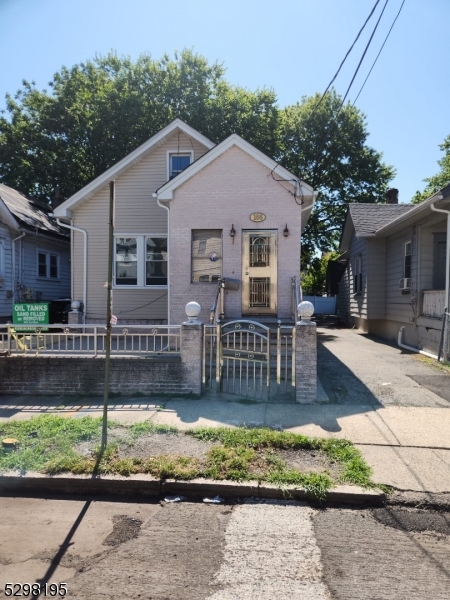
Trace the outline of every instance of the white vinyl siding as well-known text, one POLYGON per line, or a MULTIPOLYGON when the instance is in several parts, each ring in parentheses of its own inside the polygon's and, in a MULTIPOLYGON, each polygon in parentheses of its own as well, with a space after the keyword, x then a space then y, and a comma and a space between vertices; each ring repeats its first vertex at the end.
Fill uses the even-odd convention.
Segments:
POLYGON ((367 246, 367 315, 369 319, 384 319, 386 312, 385 303, 386 281, 385 271, 386 261, 386 241, 383 237, 376 239, 367 239, 367 246))
POLYGON ((417 231, 413 231, 411 227, 400 234, 386 239, 386 319, 403 323, 410 323, 412 318, 417 315, 417 305, 411 302, 411 294, 407 293, 403 293, 399 285, 400 281, 404 276, 405 243, 412 242, 411 273, 411 293, 417 295, 417 231))
MULTIPOLYGON (((147 235, 151 232, 159 232, 162 236, 168 232, 167 211, 159 206, 152 194, 167 181, 167 152, 176 152, 178 147, 193 149, 195 161, 208 150, 202 145, 182 133, 175 132, 169 139, 150 152, 116 180, 114 232, 131 232, 136 235, 147 235)), ((77 206, 74 211, 74 225, 86 230, 88 235, 87 313, 86 317, 89 322, 104 322, 106 315, 106 288, 103 287, 107 277, 109 186, 105 187, 83 203, 77 206)), ((113 294, 113 312, 120 320, 153 321, 167 321, 167 290, 148 287, 144 289, 119 289, 115 287, 113 294)), ((81 301, 83 293, 83 236, 76 232, 73 236, 73 298, 81 301)))

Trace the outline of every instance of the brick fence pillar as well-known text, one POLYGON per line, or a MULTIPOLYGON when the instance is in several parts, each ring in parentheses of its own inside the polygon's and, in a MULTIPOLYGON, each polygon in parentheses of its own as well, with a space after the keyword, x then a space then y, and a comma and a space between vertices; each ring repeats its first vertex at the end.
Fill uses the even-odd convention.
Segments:
POLYGON ((202 371, 203 349, 203 323, 196 318, 200 312, 200 305, 194 302, 190 302, 186 306, 187 321, 182 323, 181 332, 181 359, 183 367, 183 379, 186 386, 197 396, 202 395, 202 371))
MULTIPOLYGON (((305 319, 296 323, 296 354, 295 358, 296 378, 296 401, 300 403, 312 403, 317 401, 317 338, 316 323, 309 321, 310 315, 306 315, 305 319)), ((304 304, 311 304, 305 302, 304 304)))

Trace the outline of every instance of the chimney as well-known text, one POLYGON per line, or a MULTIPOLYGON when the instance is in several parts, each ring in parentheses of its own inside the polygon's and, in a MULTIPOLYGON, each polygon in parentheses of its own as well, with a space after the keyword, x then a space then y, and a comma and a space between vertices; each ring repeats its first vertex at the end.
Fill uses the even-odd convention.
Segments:
POLYGON ((51 202, 52 208, 56 208, 60 204, 62 203, 62 198, 60 189, 58 185, 57 185, 54 191, 54 195, 51 202))
POLYGON ((395 188, 391 188, 385 193, 386 203, 389 204, 398 204, 398 198, 399 190, 395 188))

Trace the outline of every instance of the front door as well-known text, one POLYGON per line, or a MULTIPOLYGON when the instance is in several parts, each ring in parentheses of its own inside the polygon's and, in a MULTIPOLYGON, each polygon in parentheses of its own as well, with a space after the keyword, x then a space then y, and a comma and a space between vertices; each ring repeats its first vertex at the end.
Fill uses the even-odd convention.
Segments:
POLYGON ((271 230, 255 230, 251 231, 243 231, 242 290, 242 315, 261 315, 270 314, 275 315, 277 311, 277 231, 271 230))

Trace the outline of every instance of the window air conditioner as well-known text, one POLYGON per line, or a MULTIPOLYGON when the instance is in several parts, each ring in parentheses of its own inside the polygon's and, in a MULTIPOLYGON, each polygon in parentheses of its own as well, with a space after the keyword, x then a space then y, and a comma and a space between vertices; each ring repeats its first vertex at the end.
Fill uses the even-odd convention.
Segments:
POLYGON ((401 278, 399 282, 399 289, 402 290, 410 290, 410 282, 411 282, 410 278, 401 278))

